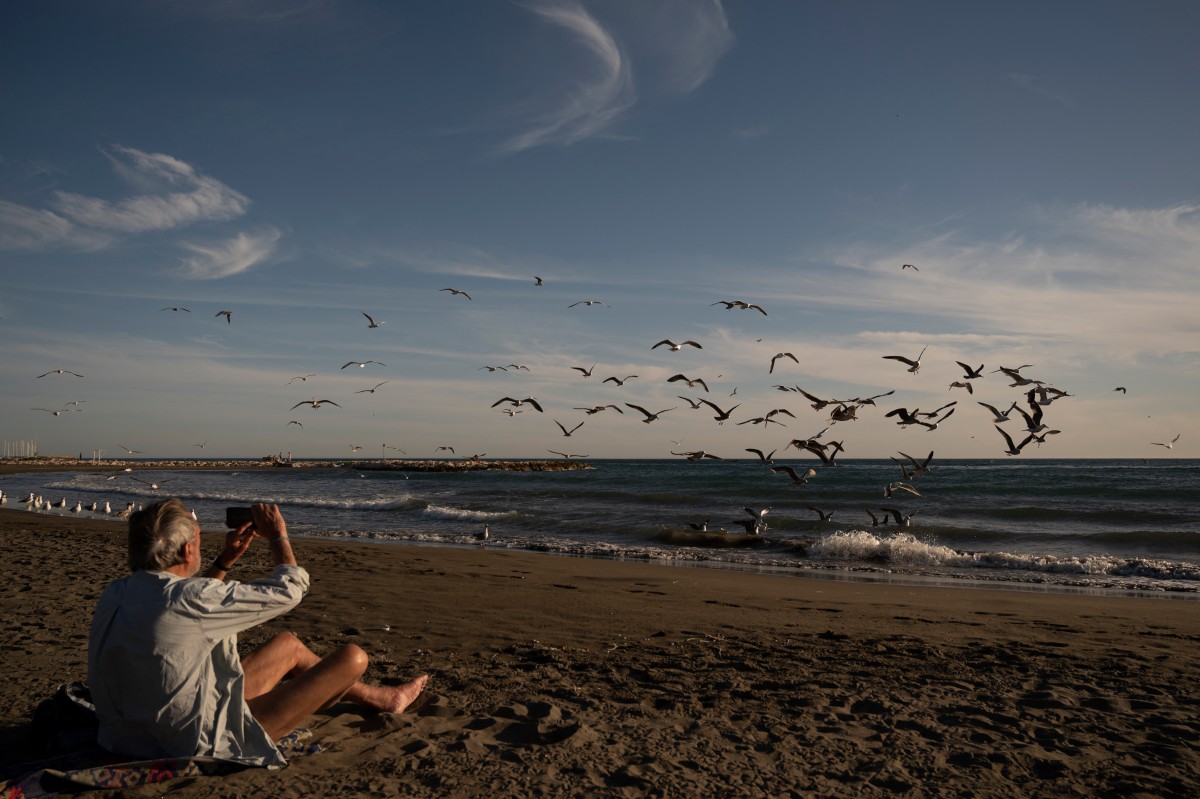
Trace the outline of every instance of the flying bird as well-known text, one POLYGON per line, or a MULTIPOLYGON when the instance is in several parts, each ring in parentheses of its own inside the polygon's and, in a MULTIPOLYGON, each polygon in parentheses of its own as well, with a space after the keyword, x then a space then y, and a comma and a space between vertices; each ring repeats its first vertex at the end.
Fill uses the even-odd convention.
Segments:
POLYGON ((761 450, 752 448, 746 448, 745 451, 756 454, 759 458, 762 465, 771 465, 773 462, 772 458, 777 450, 773 450, 768 454, 764 454, 761 450))
POLYGON ((808 483, 808 478, 816 475, 816 470, 810 469, 803 475, 798 474, 792 466, 784 466, 772 466, 771 471, 778 473, 785 473, 790 477, 794 485, 802 485, 808 483))
POLYGON ((1113 391, 1116 392, 1118 391, 1122 393, 1127 393, 1127 388, 1123 386, 1119 386, 1115 388, 1114 387, 1113 391))
POLYGON ((1028 442, 1028 439, 1019 446, 1015 445, 1013 440, 1005 430, 998 425, 994 424, 995 429, 1002 435, 1005 440, 1007 446, 1006 453, 1011 456, 1020 455, 1022 447, 1028 442))
POLYGON ((518 408, 524 404, 530 405, 539 412, 543 412, 542 408, 538 403, 535 398, 516 399, 508 397, 504 397, 491 404, 493 408, 502 403, 507 402, 518 408))
POLYGON ((297 403, 288 410, 294 409, 303 405, 311 405, 312 408, 318 408, 322 405, 327 404, 332 405, 336 407, 340 407, 340 405, 333 401, 324 399, 320 400, 314 398, 308 401, 302 401, 297 403))
POLYGON ((452 453, 452 454, 456 454, 454 448, 451 446, 438 446, 435 450, 435 452, 442 451, 448 451, 452 453))
POLYGON ((996 407, 980 401, 976 403, 991 411, 994 417, 994 423, 1009 421, 1009 417, 1012 411, 1016 408, 1017 404, 1015 400, 1008 409, 1001 413, 996 407))
POLYGON ((119 447, 124 450, 129 454, 144 454, 144 452, 142 451, 129 448, 123 445, 118 444, 119 447))
POLYGON ((592 368, 586 368, 575 366, 571 367, 571 369, 580 371, 582 373, 582 377, 586 378, 591 376, 597 364, 594 363, 592 368))
POLYGON ((950 389, 957 387, 960 388, 965 388, 968 392, 968 393, 973 395, 973 385, 969 382, 955 381, 950 383, 948 387, 950 389))
POLYGON ((590 407, 576 407, 572 409, 583 410, 588 415, 594 415, 607 409, 611 409, 615 410, 619 413, 624 414, 620 407, 614 404, 608 404, 606 405, 597 405, 590 407))
POLYGON ((883 359, 890 359, 900 361, 909 365, 909 373, 915 373, 919 372, 921 365, 921 359, 927 348, 926 346, 920 353, 915 360, 896 355, 882 356, 883 359))
POLYGON ((368 323, 368 329, 376 329, 387 322, 376 322, 370 315, 365 312, 362 312, 362 315, 367 319, 368 323))
POLYGON ((535 287, 539 286, 543 286, 544 284, 543 278, 538 276, 534 276, 535 283, 535 287))
POLYGON ((163 311, 184 312, 191 312, 190 309, 183 307, 165 307, 159 310, 163 311))
POLYGON ((723 458, 700 450, 701 451, 685 452, 679 452, 671 451, 671 455, 683 456, 692 462, 698 462, 705 458, 717 460, 724 460, 723 458))
POLYGON ((356 366, 363 369, 368 364, 374 364, 383 366, 387 366, 384 363, 372 360, 367 360, 363 362, 350 361, 339 368, 343 370, 351 366, 356 366))
POLYGON ((820 521, 825 522, 830 521, 836 511, 832 511, 826 512, 813 506, 807 506, 808 509, 818 514, 820 521))
POLYGON ((607 308, 612 308, 608 304, 598 300, 581 300, 568 306, 569 309, 580 305, 584 305, 589 307, 595 305, 602 305, 607 308))
POLYGON ((772 357, 769 370, 769 374, 773 373, 773 371, 776 361, 781 358, 789 358, 798 364, 798 360, 791 352, 781 352, 772 357))
POLYGON ((568 459, 573 458, 585 458, 590 456, 586 454, 578 454, 566 453, 550 450, 546 450, 551 453, 568 459))
POLYGON ((143 480, 132 476, 129 478, 131 479, 144 484, 149 485, 152 490, 157 490, 162 485, 175 480, 179 478, 171 478, 155 482, 143 480))
POLYGON ((668 382, 676 382, 681 381, 686 382, 689 388, 693 388, 697 385, 700 385, 706 393, 709 392, 709 388, 703 379, 691 379, 682 374, 677 374, 668 378, 668 382))
POLYGON ((698 399, 698 403, 703 403, 713 409, 717 415, 713 418, 720 424, 729 419, 731 414, 736 408, 740 407, 740 403, 731 407, 727 410, 723 410, 714 403, 704 399, 698 399))
POLYGON ((41 375, 36 379, 40 379, 52 374, 65 375, 70 375, 82 378, 83 375, 67 370, 59 369, 55 369, 47 372, 41 375))
POLYGON ((368 389, 359 390, 353 393, 373 393, 380 387, 392 381, 384 381, 377 384, 372 388, 368 389))
POLYGON ((66 408, 57 410, 42 408, 31 408, 31 410, 38 410, 50 413, 56 417, 64 413, 73 411, 82 412, 82 409, 70 409, 66 408))
POLYGON ((563 433, 564 437, 569 437, 585 423, 581 422, 574 427, 568 431, 566 427, 556 420, 555 419, 555 424, 559 426, 563 433))
POLYGON ((918 267, 912 264, 902 264, 902 271, 905 269, 911 269, 914 271, 919 271, 918 267))
POLYGON ((640 406, 629 403, 625 403, 627 407, 630 407, 641 412, 641 413, 647 417, 641 421, 648 424, 658 419, 661 414, 675 409, 677 408, 670 408, 659 411, 656 413, 652 413, 640 406))
POLYGON ((451 292, 453 296, 461 295, 465 297, 469 300, 472 300, 471 296, 465 291, 447 287, 439 290, 440 291, 447 291, 451 292))
POLYGON ((290 385, 294 382, 298 380, 304 382, 306 382, 309 377, 316 376, 316 373, 312 373, 302 376, 297 376, 290 379, 285 385, 290 385))
POLYGON ((963 379, 968 380, 976 379, 982 377, 982 371, 984 368, 984 364, 980 364, 978 368, 974 369, 964 362, 956 361, 956 362, 964 371, 964 375, 963 379))
POLYGON ((636 375, 629 375, 622 379, 614 376, 609 377, 602 381, 603 383, 614 382, 618 387, 622 387, 628 380, 639 377, 636 375))
POLYGON ((1173 445, 1180 439, 1181 434, 1177 434, 1171 441, 1166 443, 1155 442, 1151 442, 1150 441, 1151 445, 1161 446, 1167 449, 1173 449, 1173 445))
POLYGON ((215 314, 214 318, 223 316, 227 319, 227 324, 231 324, 232 311, 220 311, 215 314))
POLYGON ((678 352, 685 346, 691 346, 702 350, 702 346, 698 343, 692 340, 687 340, 677 344, 668 339, 664 339, 655 344, 651 349, 655 349, 666 344, 672 352, 678 352))
POLYGON ((295 425, 300 427, 303 428, 303 424, 300 422, 296 420, 291 420, 285 426, 295 425))

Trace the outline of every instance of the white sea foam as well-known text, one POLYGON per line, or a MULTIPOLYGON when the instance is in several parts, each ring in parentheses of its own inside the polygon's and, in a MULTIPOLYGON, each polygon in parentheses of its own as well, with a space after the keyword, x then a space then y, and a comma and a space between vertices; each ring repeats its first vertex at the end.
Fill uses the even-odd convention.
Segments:
POLYGON ((423 515, 430 518, 459 521, 491 521, 516 518, 519 514, 513 511, 490 512, 439 506, 430 504, 424 509, 423 515))

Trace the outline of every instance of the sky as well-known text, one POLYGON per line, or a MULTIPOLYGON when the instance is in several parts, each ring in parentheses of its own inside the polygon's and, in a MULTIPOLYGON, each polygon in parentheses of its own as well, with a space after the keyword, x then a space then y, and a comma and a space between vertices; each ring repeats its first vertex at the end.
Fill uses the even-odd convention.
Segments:
MULTIPOLYGON (((1195 457, 1200 439, 1200 62, 1194 51, 1200 4, 1135 2, 853 3, 644 0, 409 3, 269 0, 14 2, 0 8, 0 440, 35 443, 40 454, 160 457, 430 457, 451 446, 457 456, 652 458, 700 449, 730 459, 819 434, 830 416, 784 385, 830 401, 894 392, 824 433, 854 459, 937 452, 939 457, 1008 458, 987 409, 1027 401, 998 366, 1070 394, 1042 408, 1053 434, 1018 458, 1195 457), (952 401, 935 430, 897 425, 892 408, 932 410, 952 401), (703 397, 732 414, 722 425, 687 401, 703 397), (668 380, 678 374, 703 379, 709 391, 668 380), (667 413, 649 424, 628 403, 667 413), (534 398, 545 412, 501 402, 534 398), (968 382, 957 361, 985 370, 968 382), (923 350, 919 372, 887 355, 915 359, 923 350), (660 340, 699 342, 673 352, 660 340)), ((1019 444, 1024 423, 1005 425, 1019 444)))

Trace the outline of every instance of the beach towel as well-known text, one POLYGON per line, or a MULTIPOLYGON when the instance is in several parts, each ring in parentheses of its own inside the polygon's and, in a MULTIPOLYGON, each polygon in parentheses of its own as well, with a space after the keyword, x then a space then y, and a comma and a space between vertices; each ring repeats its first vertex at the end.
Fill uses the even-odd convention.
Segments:
MULTIPOLYGON (((39 799, 90 790, 115 790, 168 781, 185 777, 220 776, 255 767, 242 762, 208 757, 174 758, 121 762, 119 757, 96 748, 66 754, 40 764, 28 764, 37 767, 20 777, 0 783, 0 799, 39 799)), ((320 752, 320 745, 307 743, 312 732, 301 727, 276 743, 287 759, 320 752)))

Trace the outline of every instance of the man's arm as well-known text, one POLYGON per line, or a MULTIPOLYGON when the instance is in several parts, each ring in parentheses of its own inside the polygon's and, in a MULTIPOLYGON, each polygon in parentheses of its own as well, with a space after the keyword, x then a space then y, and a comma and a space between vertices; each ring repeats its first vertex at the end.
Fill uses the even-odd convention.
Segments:
POLYGON ((253 529, 260 535, 268 539, 273 560, 276 565, 298 565, 287 533, 286 524, 276 504, 257 504, 252 506, 253 522, 253 529))

